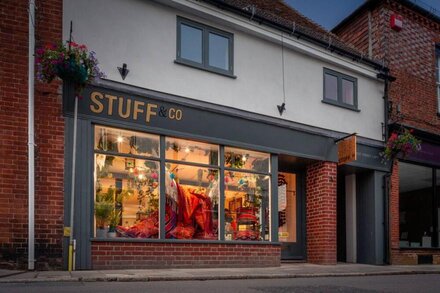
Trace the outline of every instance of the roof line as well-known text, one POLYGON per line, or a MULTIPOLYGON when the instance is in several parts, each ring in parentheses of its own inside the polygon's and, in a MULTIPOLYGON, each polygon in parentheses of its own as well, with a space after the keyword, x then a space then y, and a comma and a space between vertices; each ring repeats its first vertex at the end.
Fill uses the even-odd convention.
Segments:
MULTIPOLYGON (((360 6, 349 15, 340 22, 333 28, 330 31, 334 33, 351 21, 351 20, 364 10, 368 8, 373 7, 381 2, 383 2, 379 0, 367 0, 365 3, 360 6)), ((405 5, 409 8, 414 10, 419 13, 423 16, 427 17, 439 23, 440 23, 440 17, 427 10, 420 6, 410 0, 401 0, 397 3, 405 5)))
MULTIPOLYGON (((390 70, 382 64, 371 59, 356 53, 347 50, 331 42, 320 39, 305 32, 295 30, 293 33, 298 39, 301 38, 309 42, 321 47, 338 53, 353 60, 381 71, 387 72, 390 70)), ((266 25, 286 33, 292 34, 292 28, 283 25, 278 23, 259 15, 253 14, 250 12, 224 2, 223 0, 203 0, 203 1, 223 9, 248 18, 252 18, 252 20, 257 22, 261 24, 266 24, 266 25)))

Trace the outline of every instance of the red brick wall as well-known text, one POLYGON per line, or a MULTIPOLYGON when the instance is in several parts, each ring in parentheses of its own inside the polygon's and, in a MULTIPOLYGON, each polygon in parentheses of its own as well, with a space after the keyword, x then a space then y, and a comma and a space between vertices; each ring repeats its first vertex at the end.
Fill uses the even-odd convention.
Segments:
POLYGON ((311 263, 328 264, 336 264, 337 258, 337 252, 336 248, 337 240, 337 203, 336 199, 337 189, 337 168, 336 163, 328 162, 317 162, 307 167, 306 192, 306 217, 307 239, 307 261, 311 263))
MULTIPOLYGON (((440 135, 440 118, 437 114, 437 102, 435 60, 435 45, 440 43, 440 24, 394 1, 387 4, 383 1, 381 5, 376 5, 372 12, 372 21, 373 57, 379 60, 383 60, 397 79, 391 86, 390 93, 390 100, 394 104, 391 121, 405 124, 440 135), (403 28, 399 33, 390 28, 390 17, 394 12, 403 16, 403 28), (397 112, 397 105, 400 105, 400 113, 397 112)), ((355 45, 361 50, 366 52, 368 45, 363 42, 357 42, 354 37, 359 34, 364 34, 369 25, 363 21, 367 12, 365 11, 336 32, 340 38, 355 45)))
MULTIPOLYGON (((24 267, 27 262, 28 213, 27 164, 27 146, 28 60, 28 1, 5 0, 0 2, 0 138, 0 205, 0 263, 0 267, 24 267)), ((37 268, 60 267, 61 261, 61 247, 63 220, 63 204, 64 124, 61 111, 60 83, 54 83, 50 86, 37 83, 35 93, 36 166, 35 223, 37 268)), ((36 46, 41 46, 46 43, 60 41, 62 24, 62 0, 57 0, 37 1, 36 24, 36 46)))
POLYGON ((214 244, 192 243, 154 243, 132 242, 92 242, 92 269, 123 269, 161 268, 174 267, 172 268, 194 267, 267 267, 280 265, 280 245, 238 244, 214 244))

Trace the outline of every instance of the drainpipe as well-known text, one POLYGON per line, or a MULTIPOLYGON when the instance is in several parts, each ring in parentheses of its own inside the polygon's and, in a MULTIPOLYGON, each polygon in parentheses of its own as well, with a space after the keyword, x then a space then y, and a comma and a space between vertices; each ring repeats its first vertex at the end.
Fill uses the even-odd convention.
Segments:
MULTIPOLYGON (((383 179, 384 199, 384 260, 383 260, 385 264, 390 264, 390 248, 389 225, 390 227, 389 210, 390 205, 389 201, 391 182, 391 177, 393 168, 393 164, 391 164, 391 168, 388 174, 384 175, 383 179)), ((388 133, 389 115, 390 110, 389 103, 389 90, 390 82, 396 81, 396 78, 390 75, 388 70, 378 74, 377 77, 384 80, 384 121, 383 138, 385 142, 388 137, 388 133)))
POLYGON ((28 39, 29 37, 28 60, 28 270, 35 270, 35 233, 34 228, 35 209, 34 205, 35 201, 35 151, 34 128, 34 63, 35 41, 35 30, 34 26, 35 14, 35 0, 29 0, 29 32, 28 39))

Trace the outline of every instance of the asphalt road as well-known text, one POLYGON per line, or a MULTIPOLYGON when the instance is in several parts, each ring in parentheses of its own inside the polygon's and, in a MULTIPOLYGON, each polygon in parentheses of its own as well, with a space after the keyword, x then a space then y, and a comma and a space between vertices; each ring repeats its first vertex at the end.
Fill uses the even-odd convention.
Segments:
POLYGON ((184 293, 188 292, 219 293, 247 292, 260 293, 280 293, 293 292, 304 293, 327 292, 357 292, 361 293, 374 292, 440 292, 440 274, 430 275, 408 275, 386 276, 351 277, 321 278, 268 279, 248 280, 195 281, 144 282, 94 282, 24 283, 0 284, 0 292, 12 293, 19 292, 60 292, 64 293, 75 292, 91 292, 96 293, 127 292, 131 293, 138 292, 173 292, 184 293))

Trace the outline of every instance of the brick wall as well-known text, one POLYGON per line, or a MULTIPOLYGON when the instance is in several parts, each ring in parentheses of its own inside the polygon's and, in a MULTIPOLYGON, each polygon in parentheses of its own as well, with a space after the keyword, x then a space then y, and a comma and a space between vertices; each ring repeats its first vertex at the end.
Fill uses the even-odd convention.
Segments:
POLYGON ((337 252, 336 248, 337 240, 337 225, 336 221, 337 205, 336 199, 337 189, 337 168, 336 163, 328 162, 317 162, 307 167, 306 192, 306 218, 307 240, 307 261, 311 263, 328 264, 336 264, 337 258, 337 252))
MULTIPOLYGON (((440 24, 394 1, 387 2, 383 1, 372 10, 372 39, 373 57, 378 60, 383 60, 397 79, 390 87, 390 100, 394 104, 390 122, 398 122, 436 134, 440 136, 440 118, 437 114, 437 101, 435 59, 435 45, 440 43, 440 24), (402 15, 403 19, 403 28, 399 33, 390 28, 390 16, 395 13, 402 15), (400 105, 400 113, 397 112, 397 105, 400 105)), ((354 45, 366 54, 368 47, 368 42, 363 41, 364 37, 357 39, 357 35, 363 36, 369 24, 364 20, 368 11, 364 11, 346 25, 334 32, 342 39, 354 45)))
POLYGON ((133 242, 92 242, 92 269, 123 269, 164 268, 171 267, 175 268, 192 267, 268 267, 280 265, 280 245, 238 244, 214 244, 192 243, 155 243, 133 242))
MULTIPOLYGON (((5 0, 0 2, 0 134, 2 138, 0 142, 0 223, 0 267, 25 267, 27 262, 28 213, 27 164, 27 146, 28 60, 28 1, 5 0)), ((60 82, 49 85, 42 85, 36 82, 35 97, 36 163, 35 224, 37 269, 59 268, 61 263, 61 246, 63 221, 63 204, 64 124, 61 111, 60 82)), ((48 42, 56 42, 61 40, 62 15, 62 0, 42 0, 36 2, 37 8, 35 23, 36 27, 36 47, 41 46, 48 42)))

